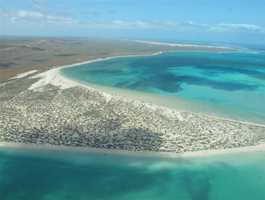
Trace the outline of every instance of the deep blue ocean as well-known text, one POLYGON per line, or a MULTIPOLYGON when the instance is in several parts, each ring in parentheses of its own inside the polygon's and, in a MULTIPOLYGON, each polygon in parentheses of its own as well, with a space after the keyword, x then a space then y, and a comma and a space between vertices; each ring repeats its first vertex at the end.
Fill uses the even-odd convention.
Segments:
POLYGON ((29 150, 6 148, 0 147, 0 199, 3 200, 173 200, 265 200, 265 156, 264 152, 224 155, 196 158, 165 158, 154 156, 119 155, 115 154, 93 153, 73 151, 36 150, 29 150))
POLYGON ((246 52, 217 53, 215 52, 169 52, 154 56, 145 56, 118 58, 62 69, 62 73, 66 76, 78 80, 84 83, 91 83, 99 85, 107 86, 156 94, 165 98, 170 97, 174 97, 191 103, 197 105, 199 111, 210 111, 223 117, 261 123, 265 124, 265 53, 261 51, 250 51, 246 52))

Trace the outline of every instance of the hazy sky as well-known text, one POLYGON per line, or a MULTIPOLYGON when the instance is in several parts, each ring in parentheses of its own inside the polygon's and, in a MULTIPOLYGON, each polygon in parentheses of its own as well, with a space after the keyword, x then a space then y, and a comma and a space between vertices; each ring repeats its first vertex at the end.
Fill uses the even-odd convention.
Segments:
POLYGON ((33 35, 56 36, 92 36, 156 40, 160 39, 167 40, 212 41, 238 42, 253 43, 261 43, 265 44, 265 0, 0 0, 0 35, 33 35))

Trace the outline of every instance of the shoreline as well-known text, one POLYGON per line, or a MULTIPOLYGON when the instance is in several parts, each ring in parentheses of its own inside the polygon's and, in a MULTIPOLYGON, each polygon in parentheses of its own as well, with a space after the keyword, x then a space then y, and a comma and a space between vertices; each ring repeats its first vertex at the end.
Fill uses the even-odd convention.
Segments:
MULTIPOLYGON (((181 111, 135 99, 120 94, 112 95, 108 92, 104 92, 96 87, 95 88, 64 76, 59 72, 63 68, 81 65, 78 63, 62 66, 48 70, 44 72, 25 77, 18 81, 29 81, 26 90, 14 101, 15 105, 9 105, 8 103, 3 107, 6 114, 6 118, 2 120, 3 133, 2 142, 14 142, 18 147, 22 144, 31 144, 50 147, 56 145, 58 148, 63 147, 90 149, 99 150, 105 152, 121 151, 130 154, 134 152, 143 152, 146 154, 166 155, 167 157, 171 154, 178 157, 184 156, 214 155, 239 151, 247 152, 252 150, 256 145, 265 144, 264 125, 221 118, 201 113, 197 113, 189 111, 181 111), (13 115, 9 115, 9 113, 22 113, 22 119, 19 114, 13 115), (21 120, 27 115, 27 120, 21 120), (37 107, 31 106, 37 103, 37 107), (47 99, 42 97, 47 95, 47 99), (43 111, 46 115, 41 115, 43 111), (32 99, 26 99, 31 96, 32 99), (39 116, 37 120, 35 116, 39 116)), ((81 63, 89 63, 114 58, 108 57, 85 61, 81 63)))
POLYGON ((156 41, 142 40, 133 40, 134 42, 139 43, 153 45, 163 46, 178 47, 183 47, 200 48, 217 49, 228 50, 232 51, 239 50, 236 48, 224 46, 210 45, 199 44, 185 43, 177 43, 161 42, 156 41))
MULTIPOLYGON (((173 110, 179 112, 188 112, 194 114, 202 115, 213 118, 227 121, 240 123, 262 127, 265 127, 265 124, 228 118, 228 117, 217 116, 219 115, 214 113, 212 114, 198 111, 198 112, 190 110, 183 110, 180 108, 174 108, 170 106, 159 105, 155 103, 145 101, 144 96, 149 94, 144 94, 144 92, 132 91, 124 89, 118 89, 110 87, 93 84, 87 84, 77 80, 68 77, 62 74, 61 69, 68 68, 91 63, 114 59, 117 58, 135 57, 142 56, 140 57, 149 56, 154 56, 159 55, 165 53, 161 51, 149 55, 131 55, 113 56, 102 58, 94 59, 68 65, 59 66, 53 69, 48 70, 29 78, 39 78, 41 79, 30 86, 29 90, 33 90, 37 91, 39 87, 40 88, 48 84, 53 84, 51 85, 57 86, 62 89, 65 89, 78 86, 94 91, 100 92, 108 100, 114 97, 121 98, 126 101, 130 101, 132 100, 127 98, 128 95, 133 98, 133 93, 142 94, 140 95, 144 97, 141 99, 134 98, 133 101, 139 101, 145 104, 150 107, 155 108, 160 108, 164 110, 173 110), (125 95, 114 93, 117 91, 125 94, 125 95)), ((187 102, 176 98, 176 100, 185 104, 187 102)), ((156 96, 154 95, 148 95, 151 96, 156 96)))
MULTIPOLYGON (((231 122, 236 122, 250 125, 254 125, 258 126, 265 127, 265 124, 260 123, 256 122, 246 121, 239 119, 235 119, 227 117, 223 117, 214 112, 208 113, 210 112, 204 112, 200 111, 201 109, 197 110, 199 111, 195 111, 192 109, 186 109, 181 107, 183 106, 177 107, 175 107, 167 105, 159 105, 167 101, 159 101, 164 97, 160 97, 155 94, 151 94, 138 91, 123 89, 110 87, 106 86, 102 86, 90 83, 84 83, 75 79, 70 78, 64 75, 60 72, 58 72, 62 77, 72 81, 78 83, 78 86, 97 91, 102 93, 103 94, 113 97, 121 98, 127 101, 128 101, 128 96, 133 98, 134 101, 139 101, 149 106, 166 110, 168 109, 170 110, 174 110, 178 112, 188 112, 194 114, 202 115, 213 118, 221 120, 223 120, 231 122), (139 95, 136 98, 135 95, 139 95)), ((196 106, 196 103, 180 99, 176 97, 169 97, 174 99, 177 103, 185 104, 189 105, 196 106)))
POLYGON ((88 153, 86 154, 92 153, 106 155, 128 156, 143 157, 147 157, 168 158, 173 159, 198 158, 202 158, 215 156, 236 155, 236 154, 251 153, 265 152, 265 144, 261 144, 253 146, 242 147, 226 149, 216 150, 206 150, 186 152, 181 153, 169 152, 164 152, 142 151, 131 151, 127 150, 109 149, 100 148, 86 147, 80 147, 60 145, 42 144, 24 143, 4 142, 0 142, 0 149, 5 148, 19 150, 34 150, 34 152, 39 151, 63 152, 82 153, 88 153))

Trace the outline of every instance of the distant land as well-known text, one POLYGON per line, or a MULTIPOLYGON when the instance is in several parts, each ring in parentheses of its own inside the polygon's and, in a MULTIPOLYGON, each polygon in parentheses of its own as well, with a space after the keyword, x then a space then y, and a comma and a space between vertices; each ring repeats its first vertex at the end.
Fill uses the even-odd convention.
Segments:
POLYGON ((58 66, 76 63, 92 59, 121 55, 137 55, 141 54, 145 55, 155 53, 159 51, 186 50, 203 50, 220 51, 227 50, 226 48, 218 47, 208 47, 204 45, 186 46, 181 45, 179 46, 148 44, 125 40, 96 39, 92 38, 73 38, 69 37, 64 38, 38 37, 13 37, 4 37, 0 38, 0 82, 14 76, 18 73, 20 73, 34 69, 38 69, 42 71, 58 66))

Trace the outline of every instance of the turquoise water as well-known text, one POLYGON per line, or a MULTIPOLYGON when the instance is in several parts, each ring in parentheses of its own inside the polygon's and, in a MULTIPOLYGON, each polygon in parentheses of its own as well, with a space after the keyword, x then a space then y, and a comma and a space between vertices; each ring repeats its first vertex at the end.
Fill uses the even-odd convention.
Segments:
POLYGON ((34 150, 22 150, 8 149, 0 147, 0 200, 7 200, 118 200, 173 200, 265 200, 265 153, 249 153, 198 158, 187 158, 185 159, 177 158, 145 157, 97 153, 62 151, 34 150))
POLYGON ((85 83, 89 83, 125 89, 134 90, 157 94, 164 98, 173 97, 194 103, 200 107, 207 106, 213 111, 220 114, 226 114, 223 116, 244 120, 265 123, 265 54, 261 52, 259 53, 225 53, 203 52, 172 52, 154 56, 117 58, 63 69, 62 73, 67 76, 85 83))

